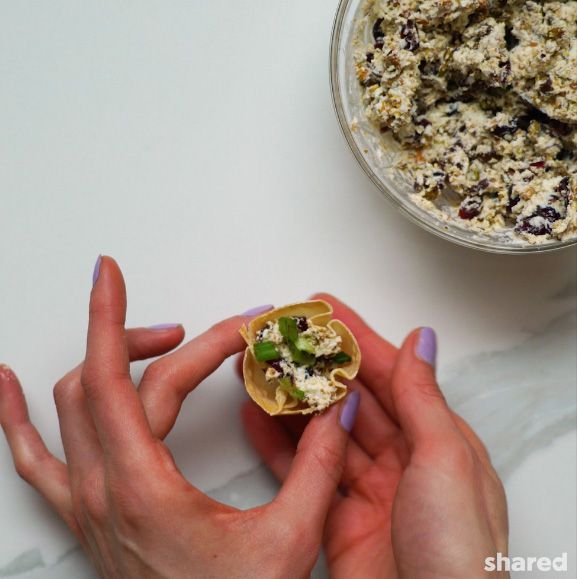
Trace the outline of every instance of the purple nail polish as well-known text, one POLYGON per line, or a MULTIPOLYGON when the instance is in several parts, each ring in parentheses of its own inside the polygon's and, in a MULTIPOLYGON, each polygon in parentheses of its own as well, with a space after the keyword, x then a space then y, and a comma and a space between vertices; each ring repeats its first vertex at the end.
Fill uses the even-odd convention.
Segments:
POLYGON ((177 328, 182 325, 181 324, 175 323, 167 323, 163 324, 159 324, 151 326, 148 327, 149 330, 158 331, 168 330, 177 328))
POLYGON ((240 315, 247 316, 255 316, 266 312, 274 308, 274 306, 270 304, 267 305, 259 306, 251 309, 247 311, 240 315))
POLYGON ((416 353, 417 357, 434 367, 436 367, 437 348, 437 341, 435 332, 432 328, 424 327, 420 331, 418 340, 416 346, 416 353))
POLYGON ((93 284, 93 286, 95 285, 98 279, 100 271, 100 268, 102 260, 102 257, 103 256, 99 255, 94 268, 92 280, 93 284))
POLYGON ((341 410, 340 421, 341 426, 349 433, 352 431, 358 411, 360 400, 360 393, 357 391, 352 391, 346 398, 341 410))

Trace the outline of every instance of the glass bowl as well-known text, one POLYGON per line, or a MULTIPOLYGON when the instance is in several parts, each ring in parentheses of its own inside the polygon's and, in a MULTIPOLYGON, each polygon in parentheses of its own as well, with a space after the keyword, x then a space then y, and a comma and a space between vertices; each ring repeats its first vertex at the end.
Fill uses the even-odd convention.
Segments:
MULTIPOLYGON (((369 39, 371 32, 361 21, 364 0, 341 0, 336 15, 333 28, 330 53, 330 77, 333 102, 342 131, 352 151, 362 168, 388 201, 392 203, 401 213, 426 230, 438 236, 464 246, 488 252, 515 254, 538 253, 572 246, 577 243, 576 238, 563 241, 553 240, 535 245, 513 237, 510 231, 490 233, 476 231, 459 225, 451 220, 446 220, 418 206, 411 198, 413 191, 412 181, 407 174, 395 168, 400 148, 389 135, 383 134, 365 118, 362 105, 361 88, 356 76, 353 54, 353 40, 357 32, 369 39)), ((445 200, 445 206, 449 205, 451 200, 445 200)))

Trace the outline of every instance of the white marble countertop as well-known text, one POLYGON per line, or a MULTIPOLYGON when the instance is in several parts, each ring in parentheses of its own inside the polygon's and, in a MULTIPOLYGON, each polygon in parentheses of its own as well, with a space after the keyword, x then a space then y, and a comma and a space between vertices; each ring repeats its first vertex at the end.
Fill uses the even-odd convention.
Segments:
MULTIPOLYGON (((243 3, 230 0, 153 2, 54 0, 50 2, 0 2, 0 219, 0 358, 17 370, 27 391, 33 417, 51 448, 62 457, 52 393, 53 383, 82 357, 92 265, 99 252, 115 256, 125 271, 129 294, 129 324, 138 325, 179 321, 191 337, 215 321, 262 303, 287 303, 319 290, 331 291, 357 308, 375 327, 396 344, 415 326, 432 325, 440 336, 440 378, 448 398, 483 436, 507 485, 511 512, 513 554, 554 556, 569 551, 570 577, 576 577, 575 529, 576 303, 576 253, 572 251, 529 257, 485 255, 454 246, 417 229, 386 204, 356 164, 341 135, 331 105, 328 78, 328 44, 336 0, 243 3)), ((184 472, 194 484, 227 502, 242 506, 266 501, 276 489, 243 436, 237 409, 245 394, 228 363, 189 398, 169 442, 184 472)), ((80 579, 93 576, 70 535, 29 488, 12 472, 7 445, 0 439, 0 577, 80 579)))

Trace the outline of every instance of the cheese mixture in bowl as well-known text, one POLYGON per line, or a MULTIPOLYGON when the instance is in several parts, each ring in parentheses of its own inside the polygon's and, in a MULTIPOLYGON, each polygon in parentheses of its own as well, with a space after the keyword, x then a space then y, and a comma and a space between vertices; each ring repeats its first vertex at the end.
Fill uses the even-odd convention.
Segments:
MULTIPOLYGON (((404 174, 412 189, 407 196, 421 209, 452 226, 519 247, 573 242, 577 236, 577 1, 558 2, 467 0, 365 0, 359 3, 348 41, 358 93, 343 84, 358 100, 360 114, 348 121, 352 136, 363 122, 371 126, 384 149, 397 148, 393 166, 404 174)), ((336 100, 346 92, 337 86, 336 100)), ((360 148, 365 158, 371 147, 360 148)))

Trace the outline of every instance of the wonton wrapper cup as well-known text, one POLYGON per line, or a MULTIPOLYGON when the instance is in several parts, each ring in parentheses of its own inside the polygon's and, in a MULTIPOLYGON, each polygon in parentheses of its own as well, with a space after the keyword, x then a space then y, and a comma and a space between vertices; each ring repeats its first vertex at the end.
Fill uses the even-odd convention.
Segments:
POLYGON ((333 309, 329 303, 321 300, 316 300, 294 304, 271 310, 251 320, 248 326, 243 326, 239 331, 249 346, 245 351, 243 365, 243 373, 246 390, 252 399, 265 411, 270 415, 281 415, 310 414, 315 411, 306 402, 295 400, 286 391, 282 390, 277 381, 267 382, 265 377, 266 363, 261 363, 256 360, 251 347, 256 341, 257 332, 263 328, 268 321, 276 321, 281 317, 302 316, 307 317, 314 324, 320 326, 326 326, 334 330, 342 339, 342 350, 351 356, 352 360, 348 364, 335 368, 330 372, 329 380, 338 389, 333 404, 343 398, 347 392, 347 386, 338 381, 339 376, 352 380, 356 375, 360 367, 361 355, 357 341, 348 328, 338 320, 332 320, 333 309))

